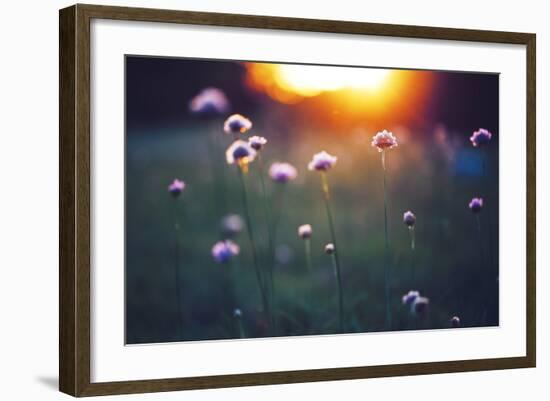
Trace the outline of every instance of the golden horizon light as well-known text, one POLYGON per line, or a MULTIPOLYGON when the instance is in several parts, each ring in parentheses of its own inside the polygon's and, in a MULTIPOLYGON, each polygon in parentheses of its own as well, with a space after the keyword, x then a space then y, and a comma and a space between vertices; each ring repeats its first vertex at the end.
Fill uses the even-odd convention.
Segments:
POLYGON ((284 103, 295 103, 305 98, 314 97, 327 92, 335 92, 345 90, 349 90, 357 92, 374 93, 386 86, 396 72, 390 69, 312 65, 245 63, 248 73, 248 81, 251 86, 257 89, 263 90, 274 99, 284 103))
POLYGON ((315 96, 323 92, 340 90, 344 89, 373 90, 381 87, 391 74, 391 70, 381 69, 369 69, 349 67, 312 66, 296 65, 277 65, 277 73, 275 77, 278 84, 282 87, 291 90, 305 97, 315 96))
MULTIPOLYGON (((433 79, 430 71, 421 71, 360 67, 257 63, 244 63, 247 73, 246 77, 247 83, 253 89, 264 93, 280 103, 292 105, 311 99, 317 98, 325 105, 324 109, 345 111, 348 115, 360 114, 367 112, 371 118, 382 119, 401 117, 409 119, 415 117, 429 94, 433 79)), ((319 101, 315 100, 318 106, 319 101)))

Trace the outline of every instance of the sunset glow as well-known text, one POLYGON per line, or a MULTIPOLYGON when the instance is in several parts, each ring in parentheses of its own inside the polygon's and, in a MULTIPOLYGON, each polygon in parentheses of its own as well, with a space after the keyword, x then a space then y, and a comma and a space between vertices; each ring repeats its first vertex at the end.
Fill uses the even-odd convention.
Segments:
POLYGON ((271 97, 284 103, 294 103, 303 98, 313 97, 328 92, 334 92, 344 90, 372 93, 381 89, 391 82, 394 71, 385 69, 369 69, 353 67, 316 66, 308 65, 284 64, 251 64, 246 64, 249 74, 249 83, 256 88, 266 90, 271 97))
POLYGON ((306 107, 310 98, 317 114, 321 110, 346 114, 350 117, 355 115, 359 118, 368 115, 370 122, 382 122, 409 121, 417 116, 430 94, 433 79, 430 72, 386 69, 378 68, 344 67, 286 64, 245 63, 247 74, 246 78, 248 86, 257 91, 266 93, 270 97, 278 102, 291 105, 303 103, 306 107))
POLYGON ((315 66, 289 65, 279 65, 277 69, 275 78, 280 86, 293 91, 305 97, 314 96, 326 91, 334 91, 344 89, 368 89, 372 90, 381 87, 391 74, 391 70, 379 69, 366 69, 337 67, 315 66))

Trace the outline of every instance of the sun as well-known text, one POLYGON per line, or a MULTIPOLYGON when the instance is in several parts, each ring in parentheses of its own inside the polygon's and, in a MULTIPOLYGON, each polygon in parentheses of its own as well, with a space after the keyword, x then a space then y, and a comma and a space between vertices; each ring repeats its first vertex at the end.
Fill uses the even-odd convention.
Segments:
POLYGON ((365 93, 376 93, 389 84, 396 71, 380 68, 344 67, 311 65, 279 64, 246 63, 248 82, 252 87, 265 91, 273 98, 284 103, 294 103, 305 98, 314 97, 327 92, 350 91, 365 93))
POLYGON ((272 99, 282 104, 300 106, 300 112, 312 112, 317 119, 330 119, 337 115, 340 122, 368 119, 372 125, 398 121, 405 123, 421 118, 423 108, 428 104, 432 88, 436 81, 433 73, 429 71, 380 68, 285 64, 255 63, 242 63, 246 69, 246 82, 249 88, 267 95, 272 99))
POLYGON ((283 88, 289 90, 306 97, 315 96, 323 92, 332 91, 336 91, 344 89, 369 90, 373 90, 381 87, 391 74, 391 70, 381 69, 373 69, 346 67, 312 66, 294 65, 278 65, 275 74, 275 81, 283 88))

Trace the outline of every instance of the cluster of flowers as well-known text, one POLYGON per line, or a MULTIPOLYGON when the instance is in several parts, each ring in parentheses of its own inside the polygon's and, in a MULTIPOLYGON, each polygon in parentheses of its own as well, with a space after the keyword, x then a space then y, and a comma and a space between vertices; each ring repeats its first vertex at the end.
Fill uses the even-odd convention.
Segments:
MULTIPOLYGON (((266 138, 259 136, 252 136, 246 141, 241 139, 237 139, 226 149, 226 160, 228 164, 237 164, 242 168, 254 161, 257 155, 264 147, 268 142, 266 138)), ((297 171, 295 167, 289 163, 283 162, 274 162, 269 169, 269 175, 272 180, 278 183, 286 183, 293 180, 297 177, 297 171)), ((224 122, 224 133, 229 134, 236 135, 245 133, 252 128, 252 122, 247 118, 239 114, 233 114, 224 122)))
POLYGON ((410 306, 411 313, 417 315, 425 313, 428 307, 429 303, 429 299, 420 295, 420 291, 412 290, 406 294, 402 297, 402 301, 403 305, 410 306))
MULTIPOLYGON (((244 172, 248 172, 248 165, 253 162, 268 143, 266 138, 259 136, 251 136, 246 140, 240 139, 240 136, 250 131, 253 125, 250 119, 240 114, 231 114, 223 124, 223 132, 228 135, 233 135, 235 139, 226 150, 225 155, 226 162, 231 165, 237 165, 244 172)), ((230 106, 225 94, 217 88, 206 88, 193 98, 189 106, 192 112, 200 114, 223 114, 227 112, 230 106)), ((215 243, 211 250, 212 256, 216 262, 223 263, 228 262, 240 252, 240 247, 229 238, 215 243)), ((276 183, 284 184, 295 179, 298 173, 294 166, 285 162, 273 162, 269 168, 268 175, 276 183)), ((312 159, 307 165, 308 170, 325 173, 332 169, 339 159, 324 150, 313 155, 312 159)), ((422 295, 416 290, 411 290, 401 298, 403 305, 409 306, 412 314, 417 315, 423 314, 427 310, 430 300, 422 295)), ((385 169, 384 155, 386 151, 398 146, 397 139, 391 131, 383 130, 374 135, 371 145, 382 153, 382 161, 385 169)), ((225 217, 222 223, 222 230, 229 237, 242 230, 244 224, 242 218, 238 215, 230 215, 225 217)), ((492 135, 488 130, 481 128, 473 133, 470 139, 473 146, 477 148, 485 146, 490 142, 492 135)), ((176 178, 168 187, 169 192, 176 198, 185 190, 185 183, 176 178)), ((408 209, 403 215, 403 222, 412 232, 416 223, 416 215, 408 209)), ((301 239, 308 240, 312 237, 312 227, 308 223, 298 227, 298 235, 301 239)), ((473 197, 468 206, 473 213, 479 213, 483 207, 483 199, 479 197, 473 197)), ((325 245, 324 249, 327 254, 332 255, 336 252, 335 244, 331 242, 325 245)), ((450 321, 451 327, 457 327, 461 324, 459 317, 453 316, 450 321)))

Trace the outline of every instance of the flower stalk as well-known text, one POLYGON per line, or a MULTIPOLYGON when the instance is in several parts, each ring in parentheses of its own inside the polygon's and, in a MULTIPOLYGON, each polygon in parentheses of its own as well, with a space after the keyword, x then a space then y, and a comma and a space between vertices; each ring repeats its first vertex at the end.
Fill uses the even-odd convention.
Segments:
POLYGON ((389 247, 388 224, 387 201, 387 194, 386 171, 386 164, 385 151, 382 151, 381 154, 382 159, 383 175, 383 186, 384 208, 384 236, 385 244, 384 267, 384 283, 385 293, 386 315, 386 328, 391 330, 392 324, 392 319, 390 299, 389 278, 389 247))
POLYGON ((409 231, 411 246, 411 251, 413 251, 414 253, 415 247, 415 232, 414 227, 409 227, 409 231))
MULTIPOLYGON (((269 295, 272 314, 272 319, 276 319, 274 317, 275 288, 273 275, 274 265, 273 267, 275 250, 274 251, 273 224, 273 219, 272 219, 270 203, 267 194, 264 175, 265 170, 263 160, 261 153, 258 153, 258 171, 260 179, 261 190, 263 199, 263 205, 265 220, 267 223, 268 251, 269 256, 268 271, 268 277, 269 295)), ((271 321, 274 328, 275 326, 275 321, 271 321)))
POLYGON ((182 338, 183 332, 182 315, 181 300, 180 277, 180 234, 179 211, 178 202, 177 198, 174 198, 173 218, 174 224, 175 257, 174 272, 176 299, 177 323, 177 332, 178 338, 182 338))
POLYGON ((186 183, 178 179, 174 179, 168 187, 168 192, 172 197, 174 202, 173 211, 174 235, 174 273, 175 287, 176 303, 177 321, 176 325, 178 338, 181 338, 183 333, 181 301, 180 276, 180 270, 179 266, 180 262, 180 231, 178 199, 186 187, 186 183))
POLYGON ((414 226, 410 226, 412 227, 409 227, 409 231, 411 243, 411 282, 414 287, 415 285, 416 278, 415 269, 415 231, 414 226))
POLYGON ((243 315, 242 311, 238 308, 236 308, 233 312, 233 317, 236 322, 239 338, 246 338, 246 336, 244 328, 242 318, 243 320, 243 315))
POLYGON ((371 145, 376 148, 381 155, 381 158, 383 170, 383 186, 384 208, 384 233, 385 245, 384 268, 384 281, 385 293, 386 315, 386 328, 389 330, 392 326, 392 320, 390 299, 389 278, 389 245, 388 232, 387 209, 387 196, 386 173, 386 151, 394 148, 398 146, 397 140, 393 133, 386 130, 384 130, 377 133, 373 138, 371 145))
MULTIPOLYGON (((341 272, 340 263, 337 250, 332 255, 334 268, 337 282, 338 296, 338 329, 341 334, 344 329, 344 319, 343 290, 341 272)), ((337 244, 334 225, 332 212, 330 204, 330 190, 327 175, 325 171, 321 171, 321 175, 323 195, 331 238, 332 243, 336 249, 338 249, 337 244)))
POLYGON ((271 313, 269 306, 269 302, 264 285, 261 270, 260 270, 256 244, 254 237, 254 233, 249 210, 246 182, 246 175, 248 171, 248 163, 244 162, 239 162, 237 167, 239 178, 241 183, 242 201, 249 242, 251 250, 255 272, 262 301, 264 311, 267 315, 270 327, 272 322, 271 313))

